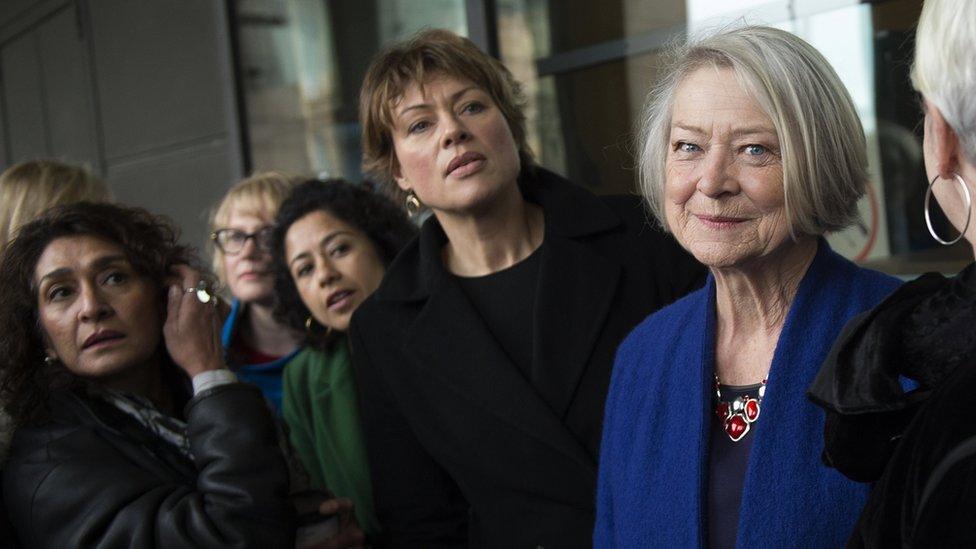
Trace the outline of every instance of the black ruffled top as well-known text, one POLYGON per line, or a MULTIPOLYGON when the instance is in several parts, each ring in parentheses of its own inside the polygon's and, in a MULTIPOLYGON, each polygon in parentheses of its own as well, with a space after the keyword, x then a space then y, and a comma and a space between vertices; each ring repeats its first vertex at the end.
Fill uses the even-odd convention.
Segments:
MULTIPOLYGON (((927 274, 902 286, 877 307, 851 320, 841 333, 808 392, 809 398, 826 410, 824 461, 851 479, 876 483, 849 546, 911 545, 936 541, 933 536, 958 536, 940 540, 958 542, 961 531, 950 526, 955 509, 975 507, 964 498, 976 498, 976 481, 930 496, 933 471, 940 471, 939 463, 971 437, 976 437, 976 422, 960 413, 976 397, 976 264, 972 264, 956 276, 948 279, 938 274, 927 274), (921 504, 927 501, 929 509, 922 515, 921 504)), ((976 472, 976 453, 970 463, 976 472)))

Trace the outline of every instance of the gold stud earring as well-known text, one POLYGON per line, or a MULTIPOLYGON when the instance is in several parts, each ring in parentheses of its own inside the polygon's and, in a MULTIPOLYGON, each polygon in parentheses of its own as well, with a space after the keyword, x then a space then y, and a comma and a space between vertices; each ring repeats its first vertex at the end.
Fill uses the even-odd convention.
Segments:
MULTIPOLYGON (((311 336, 315 336, 313 329, 315 321, 310 314, 305 321, 305 326, 307 333, 311 336)), ((327 337, 331 335, 332 331, 332 326, 326 326, 325 336, 327 337)))

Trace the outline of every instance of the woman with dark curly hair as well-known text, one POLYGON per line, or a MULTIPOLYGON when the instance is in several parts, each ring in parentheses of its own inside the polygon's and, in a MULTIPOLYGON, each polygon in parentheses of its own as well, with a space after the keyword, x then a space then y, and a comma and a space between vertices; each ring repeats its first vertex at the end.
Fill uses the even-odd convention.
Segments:
POLYGON ((283 415, 290 429, 291 442, 310 475, 313 486, 330 490, 339 497, 352 499, 359 524, 368 535, 376 535, 378 527, 373 508, 371 486, 360 423, 355 383, 345 334, 354 311, 378 286, 388 265, 400 250, 416 233, 416 229, 392 202, 363 185, 354 185, 341 180, 310 180, 296 187, 279 209, 272 244, 277 299, 276 314, 282 323, 305 333, 304 349, 285 366, 283 377, 283 415))
POLYGON ((278 445, 274 421, 257 388, 238 382, 224 364, 219 335, 219 318, 193 252, 177 243, 176 233, 168 223, 141 209, 84 202, 57 208, 21 228, 0 259, 0 378, 5 406, 18 425, 3 473, 4 500, 19 540, 29 547, 286 547, 293 544, 295 519, 288 497, 288 469, 278 445))

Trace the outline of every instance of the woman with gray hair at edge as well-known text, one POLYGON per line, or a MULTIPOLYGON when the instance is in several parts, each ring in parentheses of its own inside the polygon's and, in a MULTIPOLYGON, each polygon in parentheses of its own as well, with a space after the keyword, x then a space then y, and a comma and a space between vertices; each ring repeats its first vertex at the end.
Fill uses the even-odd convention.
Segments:
MULTIPOLYGON (((852 547, 976 546, 976 426, 969 419, 973 394, 976 389, 976 267, 972 263, 952 279, 931 273, 907 284, 875 308, 848 323, 810 390, 810 396, 828 411, 825 439, 825 459, 851 479, 876 483, 847 546, 852 547), (917 383, 917 389, 906 393, 900 388, 905 377, 917 383)), ((924 213, 932 237, 946 245, 964 239, 976 249, 976 228, 972 212, 976 180, 976 16, 976 4, 970 0, 926 0, 919 22, 911 81, 922 96, 925 117, 923 151, 929 184, 924 213), (931 224, 932 195, 959 234, 937 234, 931 224)))
POLYGON ((649 316, 632 331, 618 350, 606 406, 599 472, 595 547, 835 547, 843 544, 869 491, 820 462, 824 416, 804 395, 840 328, 852 317, 877 304, 900 284, 890 276, 858 267, 832 251, 822 236, 850 224, 857 214, 856 204, 868 185, 865 137, 853 103, 839 77, 819 52, 794 34, 768 27, 750 26, 719 32, 677 47, 661 81, 650 95, 642 122, 640 157, 642 191, 658 221, 711 272, 704 288, 649 316))

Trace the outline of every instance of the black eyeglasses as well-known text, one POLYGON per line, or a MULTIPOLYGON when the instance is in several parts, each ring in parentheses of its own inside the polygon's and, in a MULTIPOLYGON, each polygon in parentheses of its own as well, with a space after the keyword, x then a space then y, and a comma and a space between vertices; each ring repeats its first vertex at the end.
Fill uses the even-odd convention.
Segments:
POLYGON ((267 226, 253 233, 249 233, 236 229, 230 228, 220 229, 211 233, 211 238, 215 244, 224 254, 233 255, 240 253, 248 239, 253 238, 257 247, 263 251, 270 251, 273 232, 273 227, 267 226))

